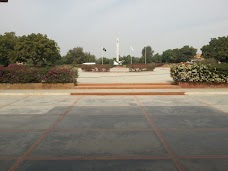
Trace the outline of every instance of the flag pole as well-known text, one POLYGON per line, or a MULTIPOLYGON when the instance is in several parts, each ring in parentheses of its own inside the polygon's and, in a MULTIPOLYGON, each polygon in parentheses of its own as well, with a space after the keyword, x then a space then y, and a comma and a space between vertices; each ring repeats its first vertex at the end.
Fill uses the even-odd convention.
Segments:
POLYGON ((145 64, 147 64, 146 51, 146 44, 145 47, 145 64))
POLYGON ((105 47, 102 47, 102 66, 103 64, 103 58, 104 54, 103 53, 103 48, 105 47))
POLYGON ((131 50, 132 52, 132 47, 130 47, 130 51, 131 61, 131 65, 132 63, 132 54, 131 50))

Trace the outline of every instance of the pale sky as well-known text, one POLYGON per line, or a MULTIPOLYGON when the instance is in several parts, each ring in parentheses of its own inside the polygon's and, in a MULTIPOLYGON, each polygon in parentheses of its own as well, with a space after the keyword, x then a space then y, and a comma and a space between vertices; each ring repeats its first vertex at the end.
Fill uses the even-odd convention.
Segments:
POLYGON ((189 45, 199 49, 210 41, 210 38, 215 38, 228 35, 228 0, 9 0, 9 3, 0 3, 0 34, 7 32, 13 31, 20 36, 25 34, 38 33, 47 34, 49 38, 54 39, 58 44, 61 50, 61 54, 65 55, 68 50, 78 46, 83 47, 85 52, 90 52, 98 57, 101 57, 101 46, 105 47, 107 51, 104 56, 111 58, 116 56, 116 37, 120 38, 120 56, 131 54, 137 56, 141 56, 141 51, 144 45, 150 45, 156 53, 162 53, 164 50, 183 47, 185 45, 189 45), (134 48, 134 52, 130 52, 130 45, 134 48))

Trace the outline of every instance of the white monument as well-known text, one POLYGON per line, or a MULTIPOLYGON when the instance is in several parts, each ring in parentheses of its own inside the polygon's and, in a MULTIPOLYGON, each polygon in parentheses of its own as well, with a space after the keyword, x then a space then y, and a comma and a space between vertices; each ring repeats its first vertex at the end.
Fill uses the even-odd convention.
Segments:
POLYGON ((123 64, 122 63, 125 61, 121 61, 119 60, 120 54, 120 48, 119 44, 120 46, 119 42, 119 38, 117 38, 116 41, 116 61, 114 61, 114 65, 118 66, 123 64))

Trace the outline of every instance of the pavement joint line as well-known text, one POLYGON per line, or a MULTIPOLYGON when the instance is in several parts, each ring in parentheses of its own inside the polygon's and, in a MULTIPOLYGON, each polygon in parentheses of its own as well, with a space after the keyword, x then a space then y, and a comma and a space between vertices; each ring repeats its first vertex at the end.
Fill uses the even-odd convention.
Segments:
POLYGON ((86 161, 91 160, 97 160, 97 161, 101 160, 105 161, 112 160, 170 160, 170 157, 168 156, 70 156, 56 157, 52 157, 38 156, 36 157, 27 157, 26 160, 74 160, 78 161, 82 160, 86 161))
POLYGON ((44 133, 39 136, 38 140, 35 141, 31 146, 23 155, 18 158, 16 162, 12 165, 8 171, 16 171, 20 165, 25 159, 27 157, 42 143, 49 134, 63 119, 73 108, 76 103, 81 99, 81 95, 80 97, 78 97, 69 109, 60 115, 56 121, 50 125, 50 126, 44 133))
POLYGON ((184 155, 186 156, 178 156, 178 158, 183 159, 228 159, 228 155, 188 155, 190 156, 184 155))
POLYGON ((137 103, 139 108, 140 108, 148 122, 155 133, 156 135, 159 139, 163 146, 166 150, 170 156, 176 167, 178 171, 185 171, 184 167, 182 165, 178 159, 178 158, 172 149, 169 145, 167 141, 166 141, 164 136, 162 134, 159 129, 156 125, 153 120, 149 115, 141 104, 139 100, 138 100, 136 96, 134 96, 135 98, 136 103, 137 103))

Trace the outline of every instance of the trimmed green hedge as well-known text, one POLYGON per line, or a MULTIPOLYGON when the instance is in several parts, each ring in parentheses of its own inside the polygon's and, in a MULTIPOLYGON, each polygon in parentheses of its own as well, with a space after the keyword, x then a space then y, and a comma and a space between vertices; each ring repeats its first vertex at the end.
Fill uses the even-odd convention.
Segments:
POLYGON ((228 83, 228 64, 216 64, 212 65, 198 64, 180 64, 176 65, 173 65, 171 68, 171 76, 175 82, 199 82, 218 83, 228 83))
POLYGON ((17 83, 39 83, 43 82, 50 83, 75 83, 76 78, 78 77, 78 73, 77 70, 76 70, 71 67, 61 66, 63 67, 44 68, 40 68, 30 67, 23 65, 18 65, 12 64, 14 65, 10 65, 7 67, 0 67, 0 83, 12 83, 10 84, 17 83))

